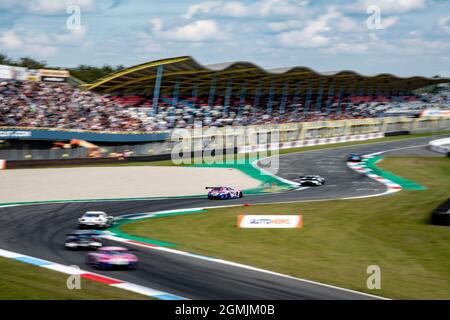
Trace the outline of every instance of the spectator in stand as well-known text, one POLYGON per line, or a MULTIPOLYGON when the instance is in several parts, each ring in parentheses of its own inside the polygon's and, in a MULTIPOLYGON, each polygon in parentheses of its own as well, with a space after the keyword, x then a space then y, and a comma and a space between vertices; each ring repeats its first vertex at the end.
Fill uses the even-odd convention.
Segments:
POLYGON ((273 100, 271 113, 267 108, 267 100, 261 98, 260 107, 254 108, 252 99, 243 101, 239 98, 231 98, 229 106, 225 106, 223 97, 217 98, 213 106, 207 105, 208 97, 192 99, 182 97, 174 104, 169 97, 162 99, 158 106, 158 113, 152 116, 151 99, 142 97, 119 97, 104 95, 78 89, 66 84, 56 84, 40 82, 26 82, 2 81, 0 85, 0 126, 37 127, 102 131, 148 132, 176 128, 192 128, 195 122, 200 121, 206 126, 221 127, 231 125, 254 125, 327 120, 336 120, 375 117, 398 112, 398 115, 416 114, 434 103, 448 106, 450 98, 448 90, 435 95, 425 94, 421 96, 419 101, 395 102, 385 97, 360 97, 344 98, 339 104, 337 96, 324 99, 318 109, 314 99, 307 104, 304 99, 293 102, 288 99, 284 112, 280 112, 280 101, 273 100))

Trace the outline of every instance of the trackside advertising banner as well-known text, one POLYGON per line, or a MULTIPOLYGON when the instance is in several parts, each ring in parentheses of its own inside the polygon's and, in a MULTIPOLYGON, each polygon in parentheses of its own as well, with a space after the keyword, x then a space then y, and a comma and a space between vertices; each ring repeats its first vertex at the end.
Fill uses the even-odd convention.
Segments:
POLYGON ((426 109, 428 110, 424 110, 421 115, 423 117, 450 117, 450 109, 426 109))
POLYGON ((238 218, 237 224, 239 228, 302 228, 303 224, 303 220, 301 215, 239 215, 238 218))

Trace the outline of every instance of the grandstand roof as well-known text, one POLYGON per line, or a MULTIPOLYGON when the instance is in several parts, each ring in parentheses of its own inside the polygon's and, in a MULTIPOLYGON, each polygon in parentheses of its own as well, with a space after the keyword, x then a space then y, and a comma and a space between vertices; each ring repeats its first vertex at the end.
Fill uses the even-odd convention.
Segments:
POLYGON ((298 89, 303 93, 311 88, 314 93, 322 87, 323 92, 342 90, 346 93, 351 93, 356 95, 389 91, 406 93, 412 90, 439 83, 449 83, 450 79, 421 77, 417 76, 404 78, 385 73, 371 76, 362 75, 352 71, 344 71, 320 73, 306 67, 297 67, 266 70, 250 62, 238 62, 224 63, 206 66, 200 64, 191 57, 185 56, 153 61, 133 66, 106 76, 87 86, 88 89, 104 93, 127 94, 143 94, 152 95, 158 67, 163 65, 163 75, 161 81, 161 96, 171 96, 178 80, 180 95, 190 95, 194 87, 198 89, 197 94, 207 94, 210 90, 211 84, 215 82, 216 94, 224 93, 230 84, 234 93, 238 92, 244 87, 250 91, 260 88, 263 94, 268 94, 272 85, 275 94, 280 93, 285 89, 292 93, 298 89))

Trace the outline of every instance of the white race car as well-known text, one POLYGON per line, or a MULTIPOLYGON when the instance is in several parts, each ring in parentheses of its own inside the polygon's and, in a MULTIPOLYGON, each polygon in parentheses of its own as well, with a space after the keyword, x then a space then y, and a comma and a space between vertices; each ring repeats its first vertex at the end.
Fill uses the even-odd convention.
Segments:
POLYGON ((302 176, 299 182, 301 186, 320 186, 325 184, 325 179, 322 177, 318 175, 308 175, 306 176, 302 176))
POLYGON ((82 217, 78 219, 80 227, 81 228, 85 227, 102 228, 106 228, 112 226, 114 221, 114 217, 110 216, 108 216, 105 212, 99 211, 87 211, 82 217))

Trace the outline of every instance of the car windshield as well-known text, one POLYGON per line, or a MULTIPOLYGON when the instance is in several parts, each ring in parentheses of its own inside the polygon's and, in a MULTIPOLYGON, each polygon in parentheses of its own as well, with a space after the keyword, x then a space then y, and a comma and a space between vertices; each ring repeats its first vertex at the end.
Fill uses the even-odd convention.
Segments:
POLYGON ((221 191, 225 188, 221 187, 215 187, 217 188, 213 188, 212 191, 221 191))
POLYGON ((84 217, 89 218, 97 218, 101 216, 100 214, 86 213, 84 216, 84 217))
POLYGON ((127 251, 123 250, 110 250, 106 251, 103 251, 103 253, 111 255, 119 255, 127 253, 127 251))
POLYGON ((308 180, 314 180, 318 178, 314 176, 306 176, 301 179, 308 180))

